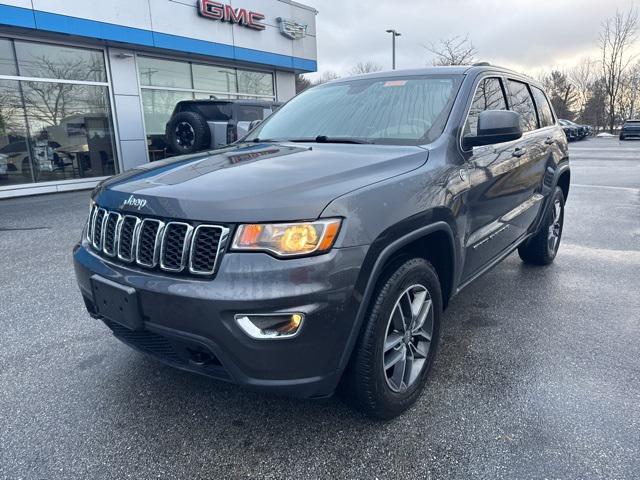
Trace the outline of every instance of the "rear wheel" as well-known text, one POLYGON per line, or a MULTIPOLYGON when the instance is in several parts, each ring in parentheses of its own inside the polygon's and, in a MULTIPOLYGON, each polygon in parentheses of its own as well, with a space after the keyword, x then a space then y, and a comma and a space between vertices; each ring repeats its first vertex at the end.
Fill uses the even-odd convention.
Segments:
POLYGON ((211 134, 206 120, 200 115, 194 112, 180 112, 171 121, 167 130, 168 137, 168 142, 175 153, 182 154, 193 153, 210 148, 210 142, 211 134))
POLYGON ((423 390, 437 347, 442 306, 441 290, 437 275, 431 264, 422 258, 414 258, 397 264, 387 271, 387 275, 381 280, 374 295, 370 309, 342 384, 343 389, 348 401, 371 417, 379 419, 390 419, 402 413, 414 404, 423 390))
POLYGON ((564 207, 565 201, 563 192, 560 187, 556 187, 552 199, 552 203, 548 209, 537 233, 518 248, 518 252, 522 260, 526 263, 538 265, 547 265, 553 262, 557 254, 559 247, 562 234, 564 217, 564 207))

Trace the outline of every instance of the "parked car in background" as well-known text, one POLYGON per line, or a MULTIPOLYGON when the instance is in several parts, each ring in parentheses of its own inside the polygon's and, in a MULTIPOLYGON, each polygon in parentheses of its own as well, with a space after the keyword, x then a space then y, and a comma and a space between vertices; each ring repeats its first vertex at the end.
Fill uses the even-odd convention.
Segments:
POLYGON ((570 141, 574 141, 578 139, 578 129, 573 126, 566 120, 558 119, 558 123, 562 128, 567 140, 570 141))
POLYGON ((275 102, 252 100, 185 100, 177 104, 166 127, 165 141, 174 154, 187 154, 209 149, 218 148, 234 142, 248 133, 252 126, 265 119, 282 104, 275 102))
POLYGON ((558 121, 563 128, 566 136, 569 141, 581 140, 591 134, 592 134, 593 130, 589 126, 576 124, 577 123, 564 119, 559 119, 558 121))
POLYGON ((624 140, 634 138, 640 138, 640 119, 635 119, 633 120, 627 120, 624 124, 620 132, 619 139, 624 140))

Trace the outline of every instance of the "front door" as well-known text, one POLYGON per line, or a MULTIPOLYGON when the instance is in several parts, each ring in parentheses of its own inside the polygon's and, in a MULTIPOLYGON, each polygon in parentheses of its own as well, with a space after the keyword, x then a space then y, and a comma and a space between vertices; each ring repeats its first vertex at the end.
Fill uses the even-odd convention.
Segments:
POLYGON ((531 221, 527 219, 536 213, 543 198, 535 192, 543 172, 536 171, 545 166, 539 163, 542 153, 535 129, 539 128, 536 112, 527 84, 493 77, 480 80, 465 126, 465 135, 473 135, 477 133, 478 116, 481 111, 508 109, 506 99, 509 98, 509 107, 521 115, 523 137, 516 141, 478 147, 467 152, 466 167, 469 176, 470 188, 467 198, 467 234, 465 240, 465 263, 463 271, 463 281, 472 277, 511 246, 524 235, 531 221))

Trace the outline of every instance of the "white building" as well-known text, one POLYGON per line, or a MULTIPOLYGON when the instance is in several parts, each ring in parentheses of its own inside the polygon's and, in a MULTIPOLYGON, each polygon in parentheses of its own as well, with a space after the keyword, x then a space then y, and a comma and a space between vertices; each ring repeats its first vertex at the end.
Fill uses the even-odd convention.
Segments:
POLYGON ((285 101, 295 95, 295 74, 316 71, 316 10, 289 0, 234 0, 231 6, 229 0, 103 0, 96 2, 81 0, 0 0, 0 198, 92 187, 102 178, 146 162, 165 157, 161 137, 173 107, 179 100, 197 98, 252 98, 285 101))

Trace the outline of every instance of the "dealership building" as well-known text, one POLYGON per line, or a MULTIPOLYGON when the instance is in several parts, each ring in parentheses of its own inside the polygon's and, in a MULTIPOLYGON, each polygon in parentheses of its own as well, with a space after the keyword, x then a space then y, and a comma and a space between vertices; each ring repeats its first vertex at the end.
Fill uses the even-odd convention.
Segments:
POLYGON ((0 198, 90 188, 103 178, 144 163, 166 157, 169 153, 160 140, 176 102, 188 99, 251 99, 286 101, 295 94, 295 74, 316 71, 316 10, 291 0, 167 0, 0 0, 0 198))

